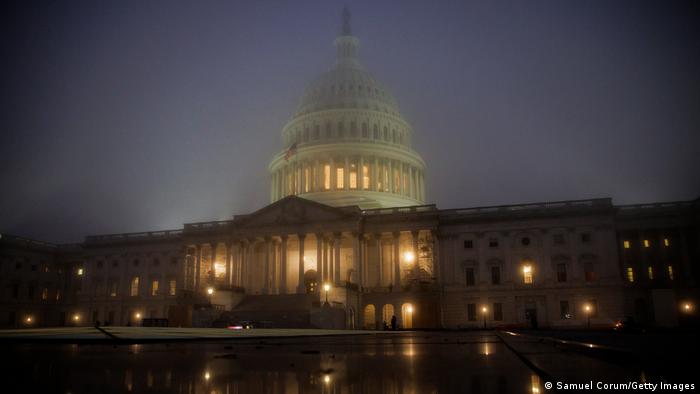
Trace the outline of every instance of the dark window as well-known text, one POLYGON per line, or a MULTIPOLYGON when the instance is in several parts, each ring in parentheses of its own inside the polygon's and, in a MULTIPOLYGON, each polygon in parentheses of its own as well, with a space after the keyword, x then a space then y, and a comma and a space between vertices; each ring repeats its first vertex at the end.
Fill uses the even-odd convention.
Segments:
POLYGON ((473 241, 471 240, 464 240, 464 248, 467 249, 472 249, 473 247, 473 241))
POLYGON ((585 262, 584 265, 585 280, 588 281, 594 281, 596 276, 592 262, 585 262))
POLYGON ((497 248, 499 245, 498 239, 494 238, 490 238, 489 241, 489 247, 492 248, 497 248))
POLYGON ((32 272, 33 271, 37 271, 37 266, 36 264, 32 264, 30 268, 32 272))
POLYGON ((502 303, 493 303, 493 320, 496 321, 501 321, 503 320, 502 303))
POLYGON ((568 301, 560 301, 560 317, 562 320, 569 319, 572 317, 570 313, 569 305, 568 301))
POLYGON ((160 263, 158 258, 155 258, 153 261, 153 265, 155 266, 159 266, 160 263))
POLYGON ((553 239, 553 243, 557 245, 561 245, 565 243, 565 239, 563 234, 554 234, 553 239))
POLYGON ((177 263, 177 258, 175 257, 171 257, 170 262, 172 265, 176 265, 177 263))
POLYGON ((133 266, 137 266, 139 265, 139 261, 140 260, 136 259, 134 260, 133 261, 133 266))
POLYGON ((12 295, 13 299, 17 299, 19 295, 19 285, 16 284, 12 286, 12 295))
POLYGON ((468 321, 476 321, 476 304, 468 304, 467 307, 467 313, 468 321))
POLYGON ((474 268, 472 267, 468 267, 465 269, 466 277, 466 286, 474 286, 475 282, 474 268))
POLYGON ((34 285, 29 285, 28 288, 28 297, 30 300, 34 299, 34 292, 35 288, 34 285))
POLYGON ((103 268, 103 261, 98 261, 97 264, 97 268, 99 269, 103 268))
POLYGON ((120 266, 119 265, 118 261, 114 260, 112 262, 112 267, 116 268, 116 267, 120 266))
POLYGON ((521 244, 524 246, 529 246, 531 242, 530 238, 528 237, 523 237, 521 240, 521 244))
POLYGON ((491 269, 491 284, 496 285, 500 284, 500 267, 496 266, 492 266, 491 269))
POLYGON ((567 280, 567 275, 566 264, 562 263, 558 263, 560 264, 557 264, 557 281, 560 282, 566 282, 567 280))
POLYGON ((581 236, 581 242, 584 243, 590 243, 591 241, 591 234, 589 233, 582 233, 581 236))
POLYGON ((19 270, 20 268, 21 270, 21 263, 19 262, 18 261, 15 265, 15 269, 19 270))

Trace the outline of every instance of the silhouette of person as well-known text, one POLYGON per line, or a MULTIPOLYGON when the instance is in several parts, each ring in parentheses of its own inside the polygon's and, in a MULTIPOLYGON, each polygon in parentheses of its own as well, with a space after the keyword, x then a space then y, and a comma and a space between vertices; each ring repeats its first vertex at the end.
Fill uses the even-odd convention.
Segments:
POLYGON ((391 329, 395 331, 397 328, 397 319, 395 315, 393 315, 391 319, 391 329))

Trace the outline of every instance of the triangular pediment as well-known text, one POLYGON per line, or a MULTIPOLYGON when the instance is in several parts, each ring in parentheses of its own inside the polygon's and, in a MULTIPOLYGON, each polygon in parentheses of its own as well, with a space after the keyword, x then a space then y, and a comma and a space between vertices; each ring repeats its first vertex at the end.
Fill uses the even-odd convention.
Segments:
POLYGON ((289 225, 346 220, 360 215, 359 208, 347 207, 339 208, 330 206, 295 196, 289 196, 260 209, 253 213, 235 219, 237 227, 259 227, 275 225, 289 225))

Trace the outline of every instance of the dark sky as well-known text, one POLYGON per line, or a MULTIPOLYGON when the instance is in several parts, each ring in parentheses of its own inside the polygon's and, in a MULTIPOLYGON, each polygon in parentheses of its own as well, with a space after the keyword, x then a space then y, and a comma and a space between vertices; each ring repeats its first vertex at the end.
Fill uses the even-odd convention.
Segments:
POLYGON ((395 95, 404 116, 415 128, 414 146, 428 164, 427 191, 429 202, 448 208, 613 196, 618 204, 697 198, 700 194, 700 12, 698 1, 482 1, 426 2, 169 1, 76 1, 26 2, 2 8, 2 129, 0 133, 0 231, 56 242, 82 241, 83 235, 179 228, 186 222, 225 219, 263 207, 269 201, 268 161, 281 148, 280 133, 308 83, 332 65, 342 5, 349 4, 354 32, 361 42, 361 61, 395 95))

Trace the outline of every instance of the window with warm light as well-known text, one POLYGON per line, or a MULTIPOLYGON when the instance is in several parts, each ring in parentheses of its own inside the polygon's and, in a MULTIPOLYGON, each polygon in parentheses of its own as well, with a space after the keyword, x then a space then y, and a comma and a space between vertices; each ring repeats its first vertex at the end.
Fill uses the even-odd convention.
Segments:
POLYGON ((174 279, 169 281, 169 289, 168 294, 171 296, 175 296, 176 294, 176 279, 175 281, 174 279))
POLYGON ((650 246, 650 241, 648 239, 644 239, 643 242, 643 244, 645 248, 649 248, 650 246))
POLYGON ((331 180, 330 182, 331 169, 329 164, 325 164, 324 166, 323 173, 323 186, 325 190, 329 190, 330 188, 331 180))
POLYGON ((362 168, 362 188, 366 190, 370 189, 370 178, 369 165, 365 164, 364 164, 362 168))
POLYGON ((669 247, 670 246, 670 242, 668 238, 664 238, 663 241, 665 247, 669 247))
POLYGON ((648 278, 651 280, 655 279, 654 278, 653 268, 654 267, 650 266, 648 268, 648 278))
POLYGON ((628 240, 624 240, 623 243, 623 248, 625 249, 629 249, 630 247, 630 241, 628 240))
POLYGON ((671 280, 675 279, 674 278, 673 268, 672 265, 668 265, 667 269, 668 273, 668 278, 671 280))
POLYGON ((138 277, 133 277, 130 284, 130 296, 138 296, 139 292, 139 277, 137 276, 138 277))
POLYGON ((357 167, 354 163, 350 165, 349 174, 349 188, 352 189, 357 189, 357 167))
POLYGON ((110 297, 116 297, 117 295, 118 285, 117 281, 112 281, 110 285, 110 297))
POLYGON ((398 168, 394 168, 394 182, 393 184, 394 188, 393 192, 396 193, 398 193, 400 189, 401 183, 400 173, 398 168))
POLYGON ((304 192, 307 193, 310 191, 311 183, 311 176, 310 174, 311 170, 307 165, 304 170, 304 192))
POLYGON ((159 292, 159 281, 157 280, 153 280, 152 282, 151 291, 151 295, 153 296, 157 296, 159 292))
POLYGON ((533 282, 533 269, 531 265, 527 264, 525 265, 524 265, 522 269, 523 275, 523 283, 526 284, 532 284, 533 282))
POLYGON ((337 168, 336 169, 336 189, 343 189, 344 187, 344 169, 343 167, 339 167, 337 168))
POLYGON ((77 273, 78 276, 82 276, 84 273, 84 272, 83 268, 78 268, 77 273))
POLYGON ((627 278, 628 282, 633 283, 634 281, 634 271, 632 267, 627 267, 627 278))
POLYGON ((384 192, 388 192, 390 191, 389 186, 390 182, 390 175, 388 166, 384 166, 384 186, 383 190, 384 192))
POLYGON ((43 300, 48 300, 48 288, 44 288, 42 289, 41 298, 43 300))

